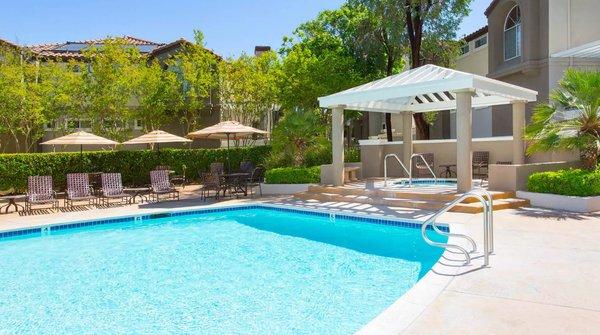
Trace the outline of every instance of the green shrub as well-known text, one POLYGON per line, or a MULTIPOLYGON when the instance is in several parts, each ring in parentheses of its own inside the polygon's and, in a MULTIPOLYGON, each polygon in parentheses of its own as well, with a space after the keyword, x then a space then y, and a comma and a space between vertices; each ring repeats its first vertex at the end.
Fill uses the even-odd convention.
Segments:
POLYGON ((535 173, 529 176, 527 185, 527 189, 531 192, 556 194, 574 196, 595 196, 600 195, 600 168, 594 171, 590 171, 578 169, 571 169, 548 172, 535 173))
POLYGON ((266 175, 266 183, 271 184, 295 184, 316 183, 320 183, 320 166, 315 166, 313 167, 292 167, 278 168, 267 170, 266 175))
MULTIPOLYGON (((158 165, 169 165, 179 175, 182 171, 182 166, 186 165, 186 174, 189 179, 197 179, 200 172, 206 172, 212 162, 221 162, 226 163, 227 149, 162 149, 158 152, 149 150, 137 151, 107 151, 56 153, 13 154, 0 154, 0 189, 7 189, 12 187, 21 192, 27 189, 27 177, 31 175, 53 175, 55 188, 64 189, 66 182, 66 174, 74 172, 121 172, 124 185, 143 185, 149 183, 149 172, 158 165)), ((237 169, 241 161, 249 160, 256 164, 262 164, 271 151, 269 146, 229 148, 230 162, 232 169, 237 169)))

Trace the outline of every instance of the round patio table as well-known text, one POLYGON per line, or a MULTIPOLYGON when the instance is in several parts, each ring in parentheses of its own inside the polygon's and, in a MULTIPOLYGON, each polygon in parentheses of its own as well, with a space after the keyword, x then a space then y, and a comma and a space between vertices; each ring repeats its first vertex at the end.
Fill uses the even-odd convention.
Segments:
POLYGON ((146 202, 150 201, 148 199, 148 195, 151 189, 148 187, 138 187, 136 188, 124 188, 123 191, 127 193, 133 193, 130 199, 130 204, 132 204, 136 203, 135 198, 139 197, 141 203, 145 200, 146 202))
POLYGON ((237 198, 238 194, 244 194, 244 196, 247 196, 247 181, 250 176, 250 173, 230 173, 222 175, 225 180, 226 185, 230 186, 230 194, 235 194, 237 198))
POLYGON ((12 195, 8 196, 4 196, 0 197, 0 200, 7 200, 8 204, 1 206, 0 207, 0 213, 4 208, 4 213, 8 213, 9 209, 12 205, 17 213, 19 211, 19 207, 23 210, 24 210, 24 206, 17 203, 16 200, 19 199, 25 198, 25 195, 12 195))

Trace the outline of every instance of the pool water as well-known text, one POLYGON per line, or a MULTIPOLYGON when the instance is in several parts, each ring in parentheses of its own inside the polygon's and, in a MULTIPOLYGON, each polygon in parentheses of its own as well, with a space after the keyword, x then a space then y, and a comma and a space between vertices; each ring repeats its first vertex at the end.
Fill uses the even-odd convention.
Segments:
POLYGON ((349 334, 359 329, 396 300, 420 279, 440 257, 442 250, 428 246, 421 240, 420 229, 400 227, 339 218, 332 221, 327 217, 260 208, 251 208, 220 212, 197 214, 57 231, 48 236, 5 239, 0 242, 0 333, 17 334, 90 334, 113 333, 182 334, 349 334))
MULTIPOLYGON (((432 178, 421 178, 417 179, 412 179, 412 187, 456 187, 457 183, 456 179, 439 179, 435 180, 432 178)), ((403 179, 394 183, 395 186, 402 187, 411 187, 409 182, 407 179, 403 179)))

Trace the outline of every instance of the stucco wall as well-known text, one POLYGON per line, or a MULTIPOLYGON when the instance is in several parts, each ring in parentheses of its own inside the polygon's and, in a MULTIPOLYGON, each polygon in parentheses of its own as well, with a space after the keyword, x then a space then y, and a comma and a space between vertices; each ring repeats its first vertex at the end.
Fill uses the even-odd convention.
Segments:
POLYGON ((479 48, 475 49, 474 40, 469 42, 471 52, 468 53, 459 57, 456 62, 456 68, 457 70, 471 73, 484 76, 488 75, 488 44, 485 45, 479 48))

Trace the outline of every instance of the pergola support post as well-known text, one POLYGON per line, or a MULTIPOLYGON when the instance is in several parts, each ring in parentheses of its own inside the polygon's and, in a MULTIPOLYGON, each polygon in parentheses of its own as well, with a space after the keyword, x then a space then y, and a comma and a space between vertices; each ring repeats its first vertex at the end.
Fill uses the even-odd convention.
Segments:
POLYGON ((344 108, 339 106, 332 109, 332 178, 334 186, 342 186, 344 183, 344 115, 343 117, 344 108))
POLYGON ((526 103, 523 101, 516 101, 512 103, 512 110, 513 142, 513 164, 525 164, 525 147, 524 138, 525 116, 526 103))
POLYGON ((457 117, 456 122, 457 146, 456 150, 457 168, 457 191, 460 193, 469 192, 472 188, 472 100, 473 90, 462 90, 456 92, 457 117))
POLYGON ((410 169, 410 160, 413 153, 412 128, 413 119, 412 113, 408 112, 402 113, 403 133, 402 131, 403 137, 403 161, 407 169, 410 169))

